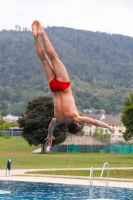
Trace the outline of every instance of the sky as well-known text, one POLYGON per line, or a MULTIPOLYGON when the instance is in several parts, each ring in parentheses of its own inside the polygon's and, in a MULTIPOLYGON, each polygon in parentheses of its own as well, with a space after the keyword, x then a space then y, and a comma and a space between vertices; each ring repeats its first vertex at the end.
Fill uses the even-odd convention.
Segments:
POLYGON ((119 34, 128 36, 133 37, 133 0, 1 0, 0 9, 0 31, 4 29, 9 30, 15 30, 15 25, 17 25, 31 29, 31 23, 38 18, 44 27, 50 26, 54 26, 65 27, 84 30, 93 31, 97 31, 104 32, 112 34, 119 34))

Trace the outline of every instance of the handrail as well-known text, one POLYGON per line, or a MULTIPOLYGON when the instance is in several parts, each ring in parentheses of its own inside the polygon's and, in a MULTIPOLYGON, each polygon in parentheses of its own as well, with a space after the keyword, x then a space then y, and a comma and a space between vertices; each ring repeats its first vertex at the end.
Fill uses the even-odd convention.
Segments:
POLYGON ((90 170, 90 178, 89 176, 90 185, 93 186, 93 167, 91 167, 90 170))
POLYGON ((100 178, 100 182, 105 183, 106 183, 106 186, 109 186, 109 163, 107 162, 105 162, 103 166, 103 167, 100 178), (106 165, 108 165, 108 172, 107 177, 107 181, 102 181, 102 178, 104 170, 106 165))

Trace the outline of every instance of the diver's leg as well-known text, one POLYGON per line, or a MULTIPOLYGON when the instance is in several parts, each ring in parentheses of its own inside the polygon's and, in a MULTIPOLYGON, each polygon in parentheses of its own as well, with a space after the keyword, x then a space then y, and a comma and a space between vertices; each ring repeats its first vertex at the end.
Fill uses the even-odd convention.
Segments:
POLYGON ((66 82, 69 81, 68 73, 67 72, 66 68, 62 62, 60 60, 52 45, 43 29, 41 23, 38 21, 37 20, 38 24, 38 33, 41 37, 43 41, 44 45, 44 49, 48 56, 51 62, 55 75, 58 80, 66 82))
POLYGON ((44 49, 41 44, 39 40, 38 35, 36 28, 37 27, 36 25, 36 21, 35 23, 33 22, 32 26, 32 30, 35 42, 36 49, 37 53, 43 64, 44 69, 48 82, 49 82, 54 78, 55 78, 54 70, 53 69, 52 65, 50 61, 47 57, 45 53, 44 49))

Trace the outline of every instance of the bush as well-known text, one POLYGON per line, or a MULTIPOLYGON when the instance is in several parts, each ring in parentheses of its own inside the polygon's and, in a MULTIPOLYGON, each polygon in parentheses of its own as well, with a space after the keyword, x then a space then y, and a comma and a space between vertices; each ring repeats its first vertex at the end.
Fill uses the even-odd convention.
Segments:
POLYGON ((11 137, 6 135, 5 133, 1 132, 0 133, 0 137, 3 137, 7 139, 11 138, 11 137))

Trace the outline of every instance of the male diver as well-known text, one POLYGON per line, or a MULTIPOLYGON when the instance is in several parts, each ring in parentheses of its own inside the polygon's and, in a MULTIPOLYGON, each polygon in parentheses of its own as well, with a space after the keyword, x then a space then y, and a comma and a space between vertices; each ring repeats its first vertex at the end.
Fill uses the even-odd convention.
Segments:
POLYGON ((54 127, 63 123, 69 124, 68 125, 68 130, 71 134, 75 134, 79 132, 81 128, 80 122, 84 122, 100 127, 108 128, 110 132, 114 133, 114 129, 107 124, 101 121, 87 117, 83 116, 80 116, 76 108, 74 98, 72 94, 69 77, 66 68, 59 58, 53 47, 46 34, 40 22, 41 21, 35 20, 32 24, 32 30, 35 42, 36 50, 38 55, 42 62, 45 74, 51 91, 53 92, 54 96, 54 116, 55 116, 51 121, 48 128, 48 134, 46 139, 47 141, 47 145, 51 146, 52 144, 52 140, 54 139, 53 134, 54 127), (41 36, 44 46, 40 43, 39 36, 41 36))

